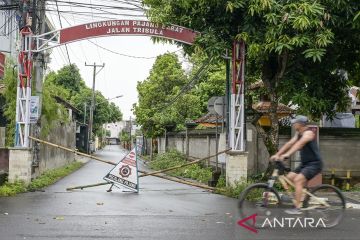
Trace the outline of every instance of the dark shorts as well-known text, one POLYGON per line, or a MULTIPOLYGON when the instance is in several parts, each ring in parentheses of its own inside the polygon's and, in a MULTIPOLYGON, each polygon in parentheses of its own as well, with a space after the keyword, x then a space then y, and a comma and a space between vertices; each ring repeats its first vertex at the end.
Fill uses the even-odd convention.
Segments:
POLYGON ((293 171, 298 174, 301 173, 304 175, 307 180, 309 180, 316 176, 316 175, 322 171, 322 165, 320 164, 316 164, 302 165, 302 164, 293 171))

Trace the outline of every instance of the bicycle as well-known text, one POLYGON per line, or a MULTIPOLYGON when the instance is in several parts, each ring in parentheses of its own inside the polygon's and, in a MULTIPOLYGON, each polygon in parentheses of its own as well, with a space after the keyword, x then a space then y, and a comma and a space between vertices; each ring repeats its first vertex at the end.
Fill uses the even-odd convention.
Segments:
MULTIPOLYGON (((239 196, 239 201, 240 217, 244 218, 255 213, 257 214, 257 219, 264 219, 271 216, 275 217, 278 212, 282 212, 287 203, 292 206, 295 202, 294 198, 289 190, 288 186, 294 188, 294 184, 283 174, 290 171, 290 168, 286 168, 281 161, 275 161, 275 167, 271 176, 267 183, 259 183, 253 184, 246 188, 239 196), (285 190, 286 194, 281 194, 274 186, 276 180, 279 180, 282 186, 285 190)), ((339 188, 326 184, 322 184, 310 189, 304 186, 303 195, 302 210, 306 217, 315 217, 319 216, 324 222, 327 228, 336 226, 342 220, 346 205, 345 199, 339 188)), ((264 228, 263 221, 256 221, 253 226, 257 228, 264 228)))

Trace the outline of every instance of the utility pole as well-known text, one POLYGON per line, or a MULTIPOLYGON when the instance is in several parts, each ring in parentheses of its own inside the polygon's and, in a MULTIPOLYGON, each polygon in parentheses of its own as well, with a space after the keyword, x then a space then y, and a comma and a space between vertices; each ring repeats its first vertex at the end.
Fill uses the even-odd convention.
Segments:
POLYGON ((130 115, 130 135, 129 133, 130 137, 130 151, 132 148, 132 118, 130 115))
POLYGON ((86 124, 86 120, 87 108, 87 104, 85 101, 84 106, 84 122, 82 123, 86 124))
MULTIPOLYGON (((35 95, 39 97, 39 104, 38 109, 39 115, 39 119, 36 124, 32 125, 32 130, 31 128, 32 135, 38 138, 40 137, 41 125, 42 100, 43 84, 45 64, 45 57, 43 52, 39 52, 34 54, 34 60, 33 64, 34 68, 34 71, 35 95)), ((45 11, 45 0, 34 0, 33 4, 34 8, 33 17, 32 15, 33 22, 33 26, 32 26, 34 34, 39 35, 45 33, 46 18, 45 11)), ((39 147, 39 143, 33 141, 33 154, 34 152, 33 161, 33 166, 39 166, 40 159, 39 154, 40 149, 39 147)))
POLYGON ((88 66, 93 67, 93 79, 92 92, 92 96, 90 110, 89 122, 88 129, 88 152, 90 152, 90 141, 92 133, 93 127, 93 113, 95 109, 95 83, 96 75, 105 67, 105 63, 104 63, 101 65, 97 65, 96 63, 92 64, 86 64, 85 62, 85 66, 88 66), (99 67, 100 67, 100 71, 96 72, 96 68, 99 67))

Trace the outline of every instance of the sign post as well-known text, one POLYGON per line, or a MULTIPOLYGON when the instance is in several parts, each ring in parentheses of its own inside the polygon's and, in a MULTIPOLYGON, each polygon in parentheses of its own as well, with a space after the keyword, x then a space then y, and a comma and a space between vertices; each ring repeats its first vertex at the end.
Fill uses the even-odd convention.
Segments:
POLYGON ((124 187, 129 189, 138 193, 139 191, 138 167, 137 154, 136 147, 129 152, 105 177, 104 176, 104 180, 118 187, 124 187))
POLYGON ((39 118, 39 96, 31 96, 30 101, 30 123, 32 124, 37 123, 37 122, 39 118))

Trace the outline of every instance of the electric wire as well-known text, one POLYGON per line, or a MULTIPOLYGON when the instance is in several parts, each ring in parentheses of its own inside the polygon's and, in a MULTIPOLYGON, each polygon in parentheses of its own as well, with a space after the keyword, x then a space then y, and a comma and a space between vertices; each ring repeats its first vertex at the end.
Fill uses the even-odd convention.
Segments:
POLYGON ((192 78, 180 91, 175 97, 166 103, 162 106, 160 106, 154 109, 156 111, 162 112, 172 105, 183 95, 189 92, 193 87, 199 80, 201 76, 205 73, 205 71, 211 64, 214 58, 211 57, 208 61, 203 63, 192 78))
MULTIPOLYGON (((58 6, 57 7, 58 17, 59 19, 60 27, 63 28, 61 19, 58 6)), ((70 65, 71 65, 70 57, 69 54, 67 46, 67 44, 65 44, 66 51, 68 60, 70 65)), ((56 2, 57 4, 57 1, 56 2)))

